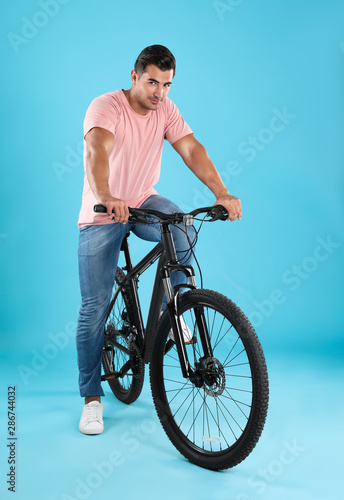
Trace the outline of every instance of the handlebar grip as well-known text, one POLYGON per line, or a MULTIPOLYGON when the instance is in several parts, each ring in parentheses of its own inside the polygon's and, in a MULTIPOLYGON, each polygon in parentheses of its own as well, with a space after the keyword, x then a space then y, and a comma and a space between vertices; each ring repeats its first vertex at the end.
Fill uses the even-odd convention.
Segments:
POLYGON ((94 204, 94 212, 101 213, 107 213, 107 208, 104 206, 100 204, 96 204, 95 206, 94 204))
MULTIPOLYGON (((139 213, 135 213, 135 210, 129 207, 129 213, 130 211, 129 218, 129 222, 133 222, 133 218, 135 222, 140 222, 147 223, 147 219, 146 218, 143 214, 139 213)), ((101 204, 97 204, 95 205, 94 206, 94 212, 99 213, 107 213, 107 208, 101 204)))

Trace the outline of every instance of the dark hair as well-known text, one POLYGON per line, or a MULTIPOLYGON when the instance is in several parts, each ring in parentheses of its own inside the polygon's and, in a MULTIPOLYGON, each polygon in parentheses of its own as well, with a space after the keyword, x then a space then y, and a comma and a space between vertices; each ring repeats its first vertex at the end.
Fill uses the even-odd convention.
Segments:
POLYGON ((164 71, 173 70, 173 77, 175 74, 176 62, 174 57, 168 48, 161 45, 153 45, 147 47, 141 51, 135 63, 134 68, 139 76, 145 72, 147 66, 151 64, 157 66, 160 70, 164 71))

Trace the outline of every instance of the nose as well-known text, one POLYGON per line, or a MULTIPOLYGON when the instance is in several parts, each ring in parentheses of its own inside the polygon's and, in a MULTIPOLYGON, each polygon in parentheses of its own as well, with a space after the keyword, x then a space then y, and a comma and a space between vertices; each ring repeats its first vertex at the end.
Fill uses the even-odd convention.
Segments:
POLYGON ((154 95, 159 98, 162 98, 163 94, 163 90, 162 86, 158 85, 155 90, 154 95))

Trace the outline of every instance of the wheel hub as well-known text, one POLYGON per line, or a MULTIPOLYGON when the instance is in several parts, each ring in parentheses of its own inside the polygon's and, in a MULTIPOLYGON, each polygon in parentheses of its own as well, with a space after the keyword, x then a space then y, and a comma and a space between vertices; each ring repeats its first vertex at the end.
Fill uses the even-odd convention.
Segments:
POLYGON ((197 367, 196 373, 197 379, 202 379, 202 383, 197 384, 195 385, 199 387, 203 386, 205 391, 208 395, 212 397, 216 397, 222 394, 225 388, 226 384, 226 380, 225 371, 223 366, 217 358, 213 357, 209 357, 201 360, 197 367))

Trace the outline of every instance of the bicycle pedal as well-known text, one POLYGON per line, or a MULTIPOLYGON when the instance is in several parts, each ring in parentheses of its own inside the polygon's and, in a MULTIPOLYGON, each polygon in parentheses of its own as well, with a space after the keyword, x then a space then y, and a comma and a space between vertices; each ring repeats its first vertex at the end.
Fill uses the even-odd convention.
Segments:
POLYGON ((116 372, 112 374, 105 374, 101 376, 101 381, 104 381, 112 379, 117 379, 118 377, 118 372, 116 372))
POLYGON ((197 337, 195 336, 194 335, 190 341, 184 341, 185 345, 189 345, 196 344, 197 342, 197 337))
MULTIPOLYGON (((186 345, 190 345, 198 343, 197 342, 197 337, 195 336, 193 336, 191 340, 187 341, 184 340, 184 344, 186 345)), ((175 344, 175 340, 169 339, 168 343, 167 342, 167 346, 170 341, 171 342, 174 344, 175 344)))

